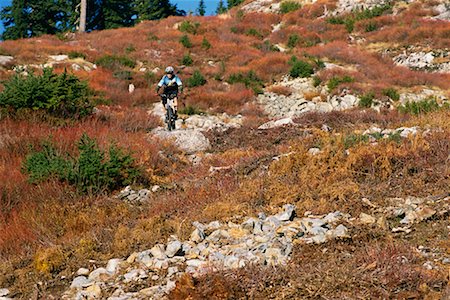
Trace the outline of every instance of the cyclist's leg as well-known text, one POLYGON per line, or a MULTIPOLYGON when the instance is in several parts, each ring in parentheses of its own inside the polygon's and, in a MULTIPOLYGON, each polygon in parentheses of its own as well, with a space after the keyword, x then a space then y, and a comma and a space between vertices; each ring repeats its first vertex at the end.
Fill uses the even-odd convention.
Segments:
POLYGON ((174 102, 174 114, 176 120, 178 117, 177 111, 178 109, 178 98, 177 96, 173 98, 174 102))

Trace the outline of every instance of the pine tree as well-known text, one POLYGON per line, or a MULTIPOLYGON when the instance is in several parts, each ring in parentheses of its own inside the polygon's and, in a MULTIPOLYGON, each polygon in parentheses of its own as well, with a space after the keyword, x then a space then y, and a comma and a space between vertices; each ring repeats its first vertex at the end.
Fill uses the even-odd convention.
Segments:
POLYGON ((36 36, 44 34, 55 34, 55 33, 67 30, 68 26, 67 11, 64 10, 66 1, 62 0, 13 0, 11 6, 8 6, 3 9, 0 15, 5 28, 4 34, 2 36, 3 39, 15 39, 36 36))
POLYGON ((204 2, 204 0, 200 0, 199 5, 197 9, 197 14, 200 16, 204 16, 206 12, 206 6, 204 2))
POLYGON ((231 8, 240 4, 245 0, 228 0, 228 9, 232 9, 231 8))
POLYGON ((135 7, 138 18, 138 20, 156 20, 160 19, 165 18, 172 15, 178 16, 185 15, 185 11, 178 9, 176 5, 172 5, 169 0, 135 0, 135 7))
POLYGON ((28 10, 26 6, 26 0, 13 0, 12 5, 4 8, 1 12, 1 17, 5 29, 2 38, 6 40, 7 39, 17 39, 27 37, 29 36, 28 29, 29 20, 28 19, 29 15, 28 10))
POLYGON ((217 14, 222 14, 226 12, 227 10, 226 6, 224 4, 223 0, 220 0, 217 8, 216 11, 217 14))

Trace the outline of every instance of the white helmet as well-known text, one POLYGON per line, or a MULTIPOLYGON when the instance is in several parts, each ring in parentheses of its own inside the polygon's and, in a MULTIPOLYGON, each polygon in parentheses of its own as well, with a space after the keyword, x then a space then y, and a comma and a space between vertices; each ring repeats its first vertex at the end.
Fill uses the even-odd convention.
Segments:
POLYGON ((171 74, 174 73, 174 68, 172 66, 168 66, 165 70, 166 75, 167 74, 171 74))

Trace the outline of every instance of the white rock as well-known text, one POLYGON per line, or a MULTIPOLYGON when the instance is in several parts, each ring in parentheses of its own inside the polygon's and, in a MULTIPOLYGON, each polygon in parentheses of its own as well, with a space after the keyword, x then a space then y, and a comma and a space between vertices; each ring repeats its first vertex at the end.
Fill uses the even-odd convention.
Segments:
POLYGON ((290 125, 296 125, 291 117, 287 117, 289 118, 284 118, 282 119, 270 121, 258 127, 258 129, 263 130, 271 129, 285 126, 290 125))
POLYGON ((135 90, 135 85, 131 83, 131 85, 130 83, 128 87, 128 91, 131 95, 135 90))
POLYGON ((158 190, 159 192, 160 186, 156 185, 154 185, 151 190, 152 190, 153 193, 156 193, 158 190))
POLYGON ((79 268, 77 272, 76 271, 76 275, 80 275, 85 276, 89 275, 90 272, 89 269, 85 268, 79 268))
POLYGON ((359 217, 359 221, 363 224, 374 224, 376 222, 376 218, 368 214, 362 213, 361 213, 359 217))
POLYGON ((61 62, 69 59, 68 55, 50 55, 49 58, 54 61, 57 62, 61 62))
POLYGON ((176 253, 182 248, 182 244, 180 241, 176 240, 169 242, 167 245, 165 253, 167 257, 171 257, 175 256, 176 253))
POLYGON ((321 152, 320 148, 312 148, 308 149, 308 154, 309 154, 313 156, 314 156, 321 153, 322 151, 321 152))
POLYGON ((3 66, 10 64, 14 61, 14 57, 10 56, 8 56, 0 55, 0 65, 3 66))
POLYGON ((84 276, 79 276, 75 278, 74 279, 71 284, 70 288, 73 289, 80 289, 89 285, 92 281, 87 278, 84 276))
POLYGON ((0 297, 4 297, 8 295, 9 295, 10 292, 9 289, 5 288, 1 288, 0 291, 0 297))
POLYGON ((168 131, 164 128, 158 128, 154 130, 153 129, 152 134, 157 137, 164 140, 170 140, 174 141, 175 145, 185 152, 189 154, 200 152, 208 150, 211 146, 209 141, 199 130, 191 129, 168 131))
POLYGON ((150 249, 150 254, 151 252, 152 256, 158 259, 166 259, 167 257, 165 253, 165 249, 164 245, 160 244, 158 244, 156 245, 150 249))
POLYGON ((96 269, 90 273, 88 279, 92 281, 101 282, 110 277, 112 275, 104 268, 99 268, 97 269, 96 269))
POLYGON ((111 274, 112 274, 116 273, 118 268, 120 264, 123 260, 121 259, 110 259, 107 264, 106 269, 107 272, 111 274))
POLYGON ((204 261, 199 259, 191 259, 186 261, 186 265, 192 267, 198 268, 205 267, 207 264, 208 263, 204 261))
POLYGON ((202 229, 197 228, 191 233, 190 240, 191 241, 198 243, 204 240, 205 239, 205 235, 202 229))

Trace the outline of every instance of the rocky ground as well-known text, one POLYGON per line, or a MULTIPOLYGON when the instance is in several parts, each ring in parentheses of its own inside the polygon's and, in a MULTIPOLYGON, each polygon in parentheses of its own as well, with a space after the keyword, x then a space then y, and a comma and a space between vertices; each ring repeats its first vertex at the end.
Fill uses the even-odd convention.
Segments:
MULTIPOLYGON (((70 289, 64 294, 63 299, 97 299, 102 298, 111 300, 142 299, 165 299, 176 286, 176 281, 186 273, 195 277, 212 272, 242 268, 257 264, 271 266, 284 265, 289 261, 294 244, 322 244, 334 239, 350 239, 353 231, 369 226, 374 226, 400 234, 407 234, 414 230, 416 224, 433 218, 438 219, 446 218, 450 211, 450 195, 442 195, 437 197, 421 198, 413 197, 388 199, 389 207, 379 207, 365 198, 361 199, 372 214, 362 213, 358 216, 352 216, 338 211, 318 216, 306 211, 305 216, 297 216, 294 205, 286 204, 278 214, 269 216, 261 212, 257 217, 243 218, 226 224, 216 221, 206 224, 193 222, 194 230, 187 241, 181 241, 175 236, 171 236, 165 244, 157 244, 153 248, 132 254, 127 258, 118 258, 109 260, 105 267, 89 268, 80 268, 72 282, 70 289)), ((443 253, 432 253, 423 245, 416 250, 428 259, 422 266, 426 269, 443 269, 450 263, 450 257, 443 253)))

